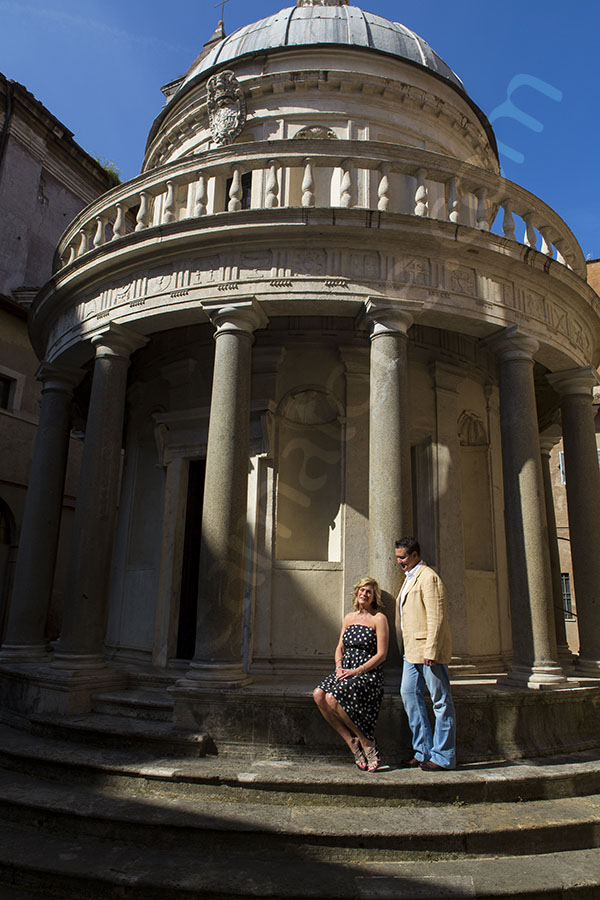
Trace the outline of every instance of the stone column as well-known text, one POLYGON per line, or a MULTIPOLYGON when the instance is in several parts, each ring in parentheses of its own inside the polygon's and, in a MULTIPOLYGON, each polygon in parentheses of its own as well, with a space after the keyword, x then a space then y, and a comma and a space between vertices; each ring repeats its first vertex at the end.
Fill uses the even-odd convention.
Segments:
POLYGON ((552 606, 553 600, 548 539, 533 372, 533 356, 539 344, 511 328, 486 342, 498 355, 506 537, 512 624, 513 660, 508 679, 510 683, 536 688, 562 687, 567 681, 558 663, 552 606))
POLYGON ((393 301, 376 299, 367 301, 366 314, 371 323, 369 458, 369 535, 370 539, 369 570, 384 590, 395 596, 401 580, 394 554, 394 540, 412 532, 412 494, 408 421, 408 330, 412 323, 412 316, 393 301))
POLYGON ((103 667, 103 644, 105 635, 109 581, 121 464, 121 455, 127 373, 131 353, 145 344, 147 339, 126 328, 112 324, 106 330, 91 339, 95 349, 94 371, 75 514, 61 635, 54 658, 53 666, 70 669, 103 667))
POLYGON ((589 367, 553 374, 547 378, 561 396, 561 407, 568 513, 575 596, 580 642, 578 671, 588 671, 597 675, 600 670, 600 477, 592 401, 592 388, 597 380, 594 370, 589 367))
POLYGON ((242 636, 244 572, 244 544, 247 510, 252 345, 254 329, 267 325, 266 317, 254 299, 245 299, 224 306, 221 300, 202 305, 216 326, 214 367, 207 449, 199 583, 196 651, 184 680, 233 686, 245 683, 248 679, 243 670, 241 641, 242 636))
POLYGON ((551 451, 560 440, 560 429, 556 426, 552 426, 540 435, 540 446, 548 531, 555 630, 558 659, 564 668, 573 664, 573 656, 568 646, 564 616, 560 559, 550 464, 551 451))
POLYGON ((461 370, 453 366, 437 361, 431 367, 435 392, 436 418, 436 430, 434 450, 434 497, 437 508, 437 541, 439 570, 446 588, 452 625, 453 646, 454 656, 465 660, 469 653, 465 581, 465 556, 463 534, 461 476, 461 450, 458 432, 458 386, 465 376, 461 370))
POLYGON ((73 389, 84 374, 80 371, 42 362, 35 377, 42 382, 40 415, 30 473, 17 559, 12 596, 4 642, 0 657, 1 661, 25 661, 46 658, 49 650, 45 636, 45 627, 52 591, 61 518, 70 433, 73 389))

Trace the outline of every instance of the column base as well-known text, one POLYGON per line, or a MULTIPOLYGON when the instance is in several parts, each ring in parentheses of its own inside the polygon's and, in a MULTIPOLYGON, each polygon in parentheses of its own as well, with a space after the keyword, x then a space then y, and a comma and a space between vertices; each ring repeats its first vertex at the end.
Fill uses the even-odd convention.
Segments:
POLYGON ((93 694, 105 691, 123 689, 126 684, 126 678, 119 672, 105 666, 100 669, 80 671, 55 669, 52 664, 15 664, 11 666, 7 664, 0 666, 0 709, 22 716, 35 715, 81 715, 91 711, 93 694))
POLYGON ((569 648, 567 644, 563 645, 559 645, 557 649, 557 658, 558 664, 562 667, 563 671, 572 671, 577 658, 569 648))
POLYGON ((7 663, 9 664, 22 662, 25 663, 34 663, 45 662, 49 660, 51 651, 49 644, 45 643, 37 645, 18 645, 4 644, 0 651, 0 664, 7 663))
POLYGON ((496 684, 514 687, 520 687, 537 690, 558 690, 576 686, 566 678, 561 667, 557 665, 547 666, 513 666, 507 675, 499 678, 496 684))
POLYGON ((81 672, 98 671, 108 668, 104 656, 99 654, 80 654, 57 650, 52 659, 51 666, 55 669, 72 671, 74 673, 81 672))
POLYGON ((575 658, 574 669, 576 675, 587 675, 591 677, 595 677, 600 678, 600 660, 585 658, 575 658))
POLYGON ((191 661, 184 678, 178 681, 176 685, 189 688, 203 685, 224 688, 235 688, 250 684, 252 680, 250 676, 244 672, 241 663, 228 663, 191 661))

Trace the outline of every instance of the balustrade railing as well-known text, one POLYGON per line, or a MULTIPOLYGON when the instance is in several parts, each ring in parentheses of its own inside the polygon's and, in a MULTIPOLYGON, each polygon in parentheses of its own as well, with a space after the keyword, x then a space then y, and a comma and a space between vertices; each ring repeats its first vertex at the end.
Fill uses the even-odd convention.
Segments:
POLYGON ((215 150, 150 171, 110 191, 81 212, 63 236, 59 245, 57 267, 65 266, 93 250, 131 234, 189 219, 248 209, 287 207, 356 207, 436 219, 485 231, 492 231, 510 241, 517 241, 554 259, 585 277, 585 262, 580 247, 567 225, 549 206, 519 186, 488 171, 436 153, 378 142, 318 141, 278 141, 242 144, 215 150))

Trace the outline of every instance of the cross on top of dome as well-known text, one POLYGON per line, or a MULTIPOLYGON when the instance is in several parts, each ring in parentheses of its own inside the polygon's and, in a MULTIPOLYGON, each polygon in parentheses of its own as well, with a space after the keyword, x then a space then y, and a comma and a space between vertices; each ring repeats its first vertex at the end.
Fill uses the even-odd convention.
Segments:
POLYGON ((327 6, 340 6, 349 5, 349 0, 297 0, 297 7, 327 6))

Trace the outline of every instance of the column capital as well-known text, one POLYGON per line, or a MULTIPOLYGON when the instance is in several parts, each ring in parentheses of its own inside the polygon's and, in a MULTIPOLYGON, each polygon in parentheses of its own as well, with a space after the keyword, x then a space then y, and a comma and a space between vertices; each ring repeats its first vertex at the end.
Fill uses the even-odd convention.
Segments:
POLYGON ((587 396, 591 401, 593 387, 599 384, 599 379, 597 374, 592 367, 582 367, 550 374, 546 376, 548 381, 557 392, 563 397, 578 394, 587 396))
POLYGON ((56 363, 43 360, 38 367, 35 376, 38 381, 42 382, 42 391, 53 390, 71 393, 84 375, 84 371, 80 368, 65 366, 56 363))
POLYGON ((142 347, 148 342, 149 339, 130 328, 115 323, 111 323, 103 329, 95 333, 91 338, 92 345, 95 349, 95 357, 119 357, 129 359, 132 353, 142 347))
POLYGON ((414 317, 407 309, 403 302, 380 297, 369 297, 364 306, 364 314, 371 326, 371 340, 384 334, 397 333, 406 336, 414 321, 414 317))
POLYGON ((219 298, 201 302, 202 308, 212 323, 216 327, 215 338, 224 333, 242 333, 251 336, 256 329, 268 327, 269 319, 254 296, 248 296, 225 301, 219 298))
POLYGON ((542 456, 549 456, 553 448, 559 443, 562 438, 562 430, 558 424, 553 424, 540 433, 540 449, 542 456))
POLYGON ((533 361, 533 357, 539 346, 539 342, 532 338, 519 332, 518 326, 511 326, 495 333, 481 340, 481 345, 489 348, 503 361, 516 360, 520 359, 533 361))

